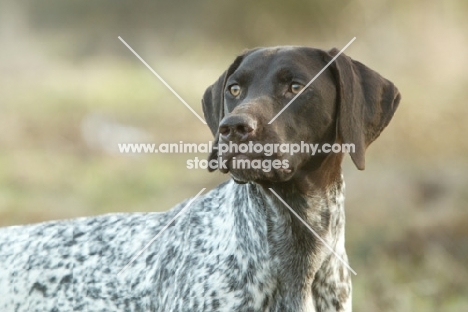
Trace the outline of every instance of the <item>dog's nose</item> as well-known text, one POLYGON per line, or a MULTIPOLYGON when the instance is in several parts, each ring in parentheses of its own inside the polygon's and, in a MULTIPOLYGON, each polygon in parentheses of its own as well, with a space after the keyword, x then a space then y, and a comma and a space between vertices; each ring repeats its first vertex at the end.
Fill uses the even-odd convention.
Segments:
POLYGON ((231 115, 233 116, 228 116, 222 120, 219 126, 219 130, 220 138, 225 141, 231 141, 240 142, 245 141, 251 136, 252 136, 256 128, 256 121, 253 119, 245 115, 231 115))

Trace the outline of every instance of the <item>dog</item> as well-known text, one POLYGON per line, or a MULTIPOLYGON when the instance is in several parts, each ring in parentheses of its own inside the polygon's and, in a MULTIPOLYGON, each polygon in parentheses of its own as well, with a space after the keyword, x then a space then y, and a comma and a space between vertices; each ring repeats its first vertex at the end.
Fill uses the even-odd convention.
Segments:
POLYGON ((206 121, 215 138, 214 147, 208 159, 217 163, 220 171, 229 174, 231 179, 205 194, 183 202, 165 213, 121 213, 28 225, 7 227, 0 230, 0 310, 5 312, 38 311, 268 311, 351 311, 352 288, 344 242, 344 185, 341 168, 344 152, 301 153, 294 154, 277 151, 269 156, 251 152, 219 152, 222 144, 281 144, 291 142, 313 142, 319 144, 354 144, 355 150, 348 152, 357 168, 363 170, 365 166, 365 149, 377 138, 393 117, 400 101, 400 94, 395 85, 364 65, 342 54, 306 89, 307 83, 340 52, 335 49, 328 51, 306 47, 285 47, 250 49, 241 54, 203 95, 202 104, 206 121), (268 170, 236 167, 235 160, 281 161, 281 165, 268 170), (288 107, 278 114, 289 103, 288 107))

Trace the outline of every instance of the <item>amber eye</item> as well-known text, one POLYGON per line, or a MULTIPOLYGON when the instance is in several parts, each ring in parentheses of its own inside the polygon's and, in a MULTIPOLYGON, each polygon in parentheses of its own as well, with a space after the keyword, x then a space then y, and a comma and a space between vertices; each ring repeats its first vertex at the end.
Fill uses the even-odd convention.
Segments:
POLYGON ((290 91, 295 94, 298 94, 304 87, 303 85, 296 83, 292 83, 290 87, 290 91))
POLYGON ((230 92, 232 96, 236 97, 240 94, 241 90, 240 86, 238 84, 234 84, 229 87, 229 92, 230 92))

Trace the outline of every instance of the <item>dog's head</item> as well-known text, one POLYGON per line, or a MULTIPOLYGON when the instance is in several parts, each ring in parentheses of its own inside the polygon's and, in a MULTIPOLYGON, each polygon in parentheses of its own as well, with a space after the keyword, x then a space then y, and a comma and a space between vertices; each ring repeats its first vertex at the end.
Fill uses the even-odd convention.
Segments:
POLYGON ((358 169, 363 170, 365 163, 365 150, 379 135, 388 124, 397 108, 400 98, 398 90, 392 83, 364 65, 342 54, 308 87, 304 88, 326 65, 339 52, 335 49, 328 51, 304 47, 280 47, 249 50, 238 57, 213 85, 206 90, 202 101, 205 118, 215 138, 215 148, 209 159, 218 159, 219 169, 223 172, 229 172, 236 182, 286 181, 305 168, 316 168, 331 154, 323 151, 314 155, 308 152, 291 153, 291 143, 300 144, 314 144, 320 149, 327 144, 339 143, 354 144, 354 150, 350 150, 351 157, 358 169), (273 121, 269 123, 298 93, 302 93, 273 121))

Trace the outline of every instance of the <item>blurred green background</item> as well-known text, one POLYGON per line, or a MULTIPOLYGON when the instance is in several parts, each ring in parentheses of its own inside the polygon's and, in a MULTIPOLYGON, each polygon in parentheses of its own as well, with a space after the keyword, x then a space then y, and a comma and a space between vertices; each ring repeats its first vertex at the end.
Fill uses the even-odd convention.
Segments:
POLYGON ((368 150, 366 170, 359 173, 347 158, 343 167, 347 184, 347 247, 352 267, 359 273, 353 280, 355 311, 468 311, 468 121, 468 2, 426 0, 402 1, 319 1, 315 0, 271 1, 121 1, 31 1, 0 0, 0 226, 121 211, 162 211, 195 194, 203 187, 211 188, 227 178, 221 174, 186 169, 186 159, 204 155, 124 155, 116 152, 117 142, 206 142, 212 138, 209 130, 184 107, 116 37, 121 36, 201 115, 200 100, 205 88, 212 83, 242 50, 259 46, 302 45, 328 49, 333 47, 342 48, 354 35, 358 38, 345 53, 364 63, 395 83, 403 95, 400 107, 390 125, 368 150))

